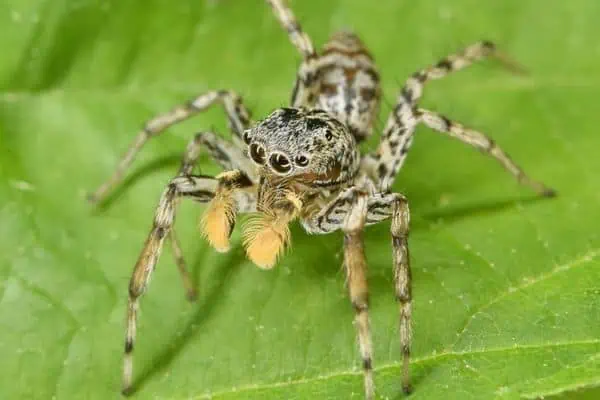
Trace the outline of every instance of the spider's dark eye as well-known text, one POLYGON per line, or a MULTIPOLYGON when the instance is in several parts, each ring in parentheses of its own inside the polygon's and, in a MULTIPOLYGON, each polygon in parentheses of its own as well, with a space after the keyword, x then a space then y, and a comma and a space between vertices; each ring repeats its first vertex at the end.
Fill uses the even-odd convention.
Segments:
POLYGON ((290 171, 291 167, 289 159, 285 156, 281 154, 277 153, 273 154, 272 154, 269 160, 272 167, 276 172, 282 173, 286 173, 290 171))
POLYGON ((243 141, 247 144, 249 144, 251 140, 249 133, 249 130, 245 130, 247 131, 244 131, 243 136, 242 135, 243 141))
POLYGON ((264 164, 265 160, 265 151, 263 147, 255 143, 250 146, 250 156, 252 160, 259 164, 264 164))
POLYGON ((298 156, 294 160, 296 164, 297 165, 301 167, 305 167, 308 165, 309 161, 307 157, 302 155, 298 156))
POLYGON ((333 136, 331 131, 329 130, 327 130, 325 136, 325 137, 328 141, 332 140, 333 136))

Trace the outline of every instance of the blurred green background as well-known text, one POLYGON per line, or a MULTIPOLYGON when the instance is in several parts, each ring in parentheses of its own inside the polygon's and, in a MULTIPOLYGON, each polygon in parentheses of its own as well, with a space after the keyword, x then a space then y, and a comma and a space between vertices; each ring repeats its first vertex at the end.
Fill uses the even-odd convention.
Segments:
MULTIPOLYGON (((380 128, 406 76, 481 38, 492 39, 531 71, 528 77, 513 76, 491 61, 427 86, 423 105, 489 134, 533 176, 559 189, 559 198, 543 201, 515 183, 497 164, 469 148, 422 127, 394 188, 410 197, 413 219, 411 244, 414 284, 414 399, 598 398, 599 392, 589 388, 600 383, 600 240, 597 223, 600 219, 598 89, 600 85, 599 1, 593 0, 414 1, 296 0, 291 3, 303 26, 319 47, 337 29, 352 28, 366 41, 381 68, 385 95, 380 128)), ((85 194, 107 178, 143 121, 208 89, 233 88, 241 93, 257 119, 288 101, 299 56, 262 1, 3 0, 0 4, 0 393, 0 399, 103 399, 119 397, 127 283, 163 187, 177 170, 180 155, 193 132, 213 127, 228 136, 225 119, 218 108, 174 128, 145 147, 126 181, 104 207, 95 211, 84 200, 85 194)), ((196 230, 199 207, 184 202, 178 215, 178 232, 200 294, 197 303, 187 303, 170 253, 166 249, 142 304, 135 358, 136 399, 253 399, 362 398, 363 389, 351 310, 344 285, 340 235, 309 237, 295 226, 292 250, 273 271, 260 271, 245 259, 237 230, 231 252, 222 256, 209 249, 196 230)), ((401 399, 397 309, 393 295, 389 225, 383 224, 366 231, 377 391, 382 398, 401 399)), ((217 173, 218 169, 203 157, 202 171, 217 173)), ((376 146, 376 137, 365 148, 376 146)))

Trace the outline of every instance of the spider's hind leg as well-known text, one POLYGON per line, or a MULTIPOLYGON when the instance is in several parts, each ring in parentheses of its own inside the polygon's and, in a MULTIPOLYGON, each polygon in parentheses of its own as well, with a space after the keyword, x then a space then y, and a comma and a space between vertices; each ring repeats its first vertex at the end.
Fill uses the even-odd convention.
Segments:
POLYGON ((314 46, 308 34, 304 31, 291 10, 284 0, 267 0, 282 27, 288 34, 290 40, 294 46, 302 56, 303 60, 298 69, 297 75, 292 94, 290 104, 294 107, 309 107, 314 103, 318 89, 318 75, 319 69, 318 62, 319 58, 317 54, 314 46))
POLYGON ((315 49, 309 36, 303 30, 293 13, 284 0, 267 0, 267 3, 271 6, 276 17, 282 26, 287 32, 292 43, 297 49, 305 60, 316 57, 315 49))

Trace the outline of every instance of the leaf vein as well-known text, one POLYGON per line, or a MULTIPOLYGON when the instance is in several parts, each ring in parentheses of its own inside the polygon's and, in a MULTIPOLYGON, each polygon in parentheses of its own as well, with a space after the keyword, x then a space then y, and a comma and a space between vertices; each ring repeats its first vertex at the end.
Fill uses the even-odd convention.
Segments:
POLYGON ((593 260, 600 255, 600 248, 596 248, 590 250, 583 255, 575 259, 557 266, 548 272, 533 278, 528 279, 523 283, 515 287, 509 287, 491 300, 477 309, 468 319, 463 329, 459 332, 455 341, 449 348, 454 348, 468 329, 470 325, 477 315, 481 313, 486 309, 492 306, 507 297, 515 293, 520 292, 530 287, 553 277, 558 274, 569 270, 578 266, 585 265, 593 260))
MULTIPOLYGON (((441 359, 454 358, 469 356, 474 356, 484 354, 536 350, 553 347, 561 347, 599 345, 600 339, 589 339, 587 340, 536 344, 532 345, 524 345, 475 350, 461 351, 450 351, 413 359, 411 365, 420 364, 424 364, 441 359)), ((329 374, 270 383, 265 383, 249 384, 234 388, 218 391, 205 393, 189 398, 199 400, 210 399, 235 393, 240 393, 268 389, 282 388, 297 385, 306 384, 349 376, 358 376, 363 374, 360 370, 349 370, 333 372, 329 374)), ((397 368, 401 368, 402 362, 393 362, 373 368, 376 371, 380 371, 397 368)))

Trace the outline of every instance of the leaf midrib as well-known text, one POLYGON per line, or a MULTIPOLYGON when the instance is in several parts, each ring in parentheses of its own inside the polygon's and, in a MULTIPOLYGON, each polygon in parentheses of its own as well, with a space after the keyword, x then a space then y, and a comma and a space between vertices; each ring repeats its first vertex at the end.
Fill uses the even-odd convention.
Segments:
MULTIPOLYGON (((539 344, 533 344, 464 351, 452 351, 435 354, 411 360, 411 365, 427 364, 435 361, 442 360, 487 354, 492 354, 513 353, 521 351, 537 350, 553 348, 561 348, 575 346, 590 346, 600 344, 600 339, 588 339, 586 340, 549 343, 539 344)), ((361 376, 363 371, 357 370, 348 370, 346 371, 338 371, 333 373, 306 378, 294 379, 269 383, 248 384, 225 390, 209 392, 192 397, 185 398, 197 400, 209 399, 230 394, 236 394, 267 389, 280 388, 317 382, 327 381, 349 376, 361 376)), ((379 372, 394 369, 398 369, 402 367, 402 362, 392 362, 374 368, 374 372, 379 372)), ((556 388, 552 391, 559 393, 559 388, 556 388)), ((563 388, 571 390, 573 386, 563 388)), ((600 383, 600 376, 597 381, 600 383)))

